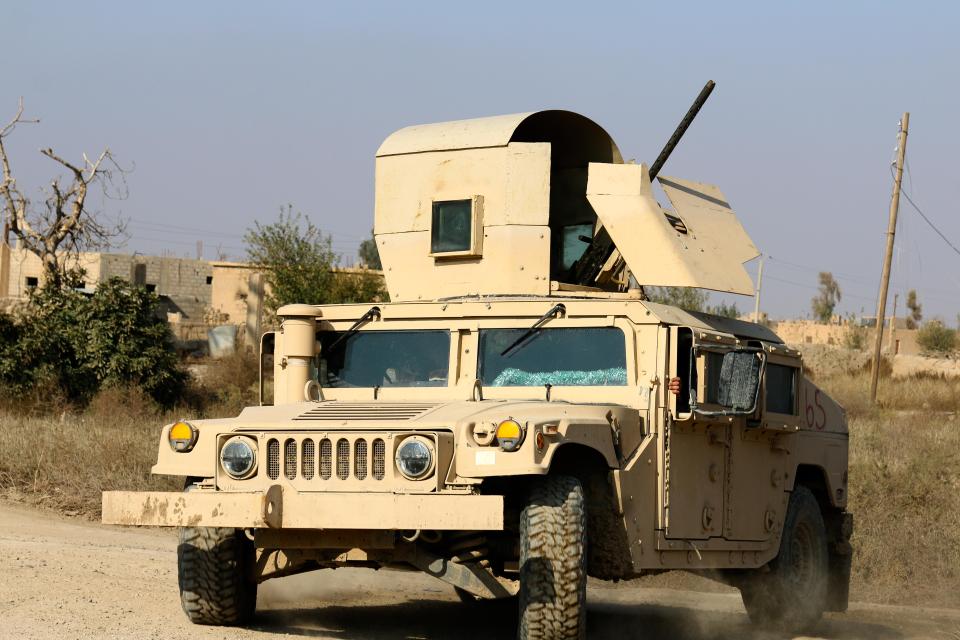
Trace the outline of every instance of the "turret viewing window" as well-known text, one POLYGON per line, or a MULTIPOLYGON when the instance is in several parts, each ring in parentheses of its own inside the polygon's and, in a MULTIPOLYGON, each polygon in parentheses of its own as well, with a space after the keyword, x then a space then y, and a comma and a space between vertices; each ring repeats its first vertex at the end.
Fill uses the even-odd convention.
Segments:
POLYGON ((569 271, 575 262, 583 256, 593 236, 594 224, 590 223, 574 224, 563 226, 560 230, 560 238, 559 267, 564 273, 569 271))
POLYGON ((432 206, 431 233, 431 254, 435 257, 462 257, 479 256, 481 252, 482 220, 482 195, 467 199, 433 201, 432 206))

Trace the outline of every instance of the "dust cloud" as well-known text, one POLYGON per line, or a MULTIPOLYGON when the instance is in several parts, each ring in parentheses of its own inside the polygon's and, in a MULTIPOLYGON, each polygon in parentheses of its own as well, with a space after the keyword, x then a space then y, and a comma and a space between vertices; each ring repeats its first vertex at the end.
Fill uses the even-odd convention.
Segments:
MULTIPOLYGON (((388 570, 340 569, 319 571, 264 583, 259 601, 258 628, 278 632, 328 638, 349 638, 369 640, 478 640, 515 638, 517 615, 515 600, 461 604, 449 586, 423 574, 388 570)), ((587 637, 591 640, 775 640, 801 638, 753 628, 746 615, 737 592, 722 587, 711 592, 645 587, 643 581, 612 585, 590 582, 587 637)), ((857 610, 847 614, 829 614, 807 637, 839 640, 925 638, 952 640, 948 629, 960 627, 960 612, 948 612, 945 619, 904 616, 900 610, 885 611, 882 607, 872 611, 857 610)))

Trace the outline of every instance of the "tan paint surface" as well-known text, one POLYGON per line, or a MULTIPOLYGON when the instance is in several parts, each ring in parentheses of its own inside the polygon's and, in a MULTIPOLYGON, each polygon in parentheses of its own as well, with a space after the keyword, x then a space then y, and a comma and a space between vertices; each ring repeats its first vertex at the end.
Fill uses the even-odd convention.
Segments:
MULTIPOLYGON (((484 496, 302 493, 284 490, 282 494, 281 519, 272 527, 297 529, 480 530, 498 530, 503 528, 503 498, 499 496, 484 496)), ((263 509, 267 494, 258 492, 128 492, 116 491, 103 493, 103 523, 110 524, 160 526, 203 526, 251 528, 269 526, 269 516, 263 509)))
POLYGON ((743 263, 758 257, 760 253, 737 219, 726 198, 719 188, 713 185, 664 176, 660 176, 658 180, 665 193, 673 205, 676 213, 685 223, 690 235, 711 248, 713 257, 743 263))
POLYGON ((671 189, 677 208, 677 215, 687 223, 687 233, 678 232, 668 221, 654 197, 645 165, 619 165, 591 163, 589 167, 588 199, 639 283, 643 285, 694 287, 747 295, 753 293, 753 284, 742 263, 756 255, 754 247, 731 211, 718 211, 716 206, 700 205, 701 200, 671 189))

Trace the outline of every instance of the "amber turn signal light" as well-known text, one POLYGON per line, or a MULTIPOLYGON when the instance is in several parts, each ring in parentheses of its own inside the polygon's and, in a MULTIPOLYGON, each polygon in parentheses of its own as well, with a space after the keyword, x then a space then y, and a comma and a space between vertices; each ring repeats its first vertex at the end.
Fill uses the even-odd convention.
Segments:
POLYGON ((198 430, 192 425, 183 421, 179 421, 170 428, 168 435, 168 441, 172 449, 176 452, 189 452, 195 445, 198 438, 198 430))
POLYGON ((525 435, 523 427, 515 420, 511 419, 507 419, 499 423, 496 432, 497 443, 503 451, 508 452, 516 451, 522 443, 525 435))

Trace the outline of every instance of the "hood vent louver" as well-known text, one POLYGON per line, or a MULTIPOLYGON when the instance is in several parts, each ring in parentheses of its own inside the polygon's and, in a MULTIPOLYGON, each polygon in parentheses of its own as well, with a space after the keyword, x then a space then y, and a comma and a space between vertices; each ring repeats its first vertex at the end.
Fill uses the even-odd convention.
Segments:
POLYGON ((350 403, 334 402, 320 404, 297 417, 293 420, 304 421, 384 420, 409 420, 420 416, 439 405, 434 404, 412 403, 350 403))

